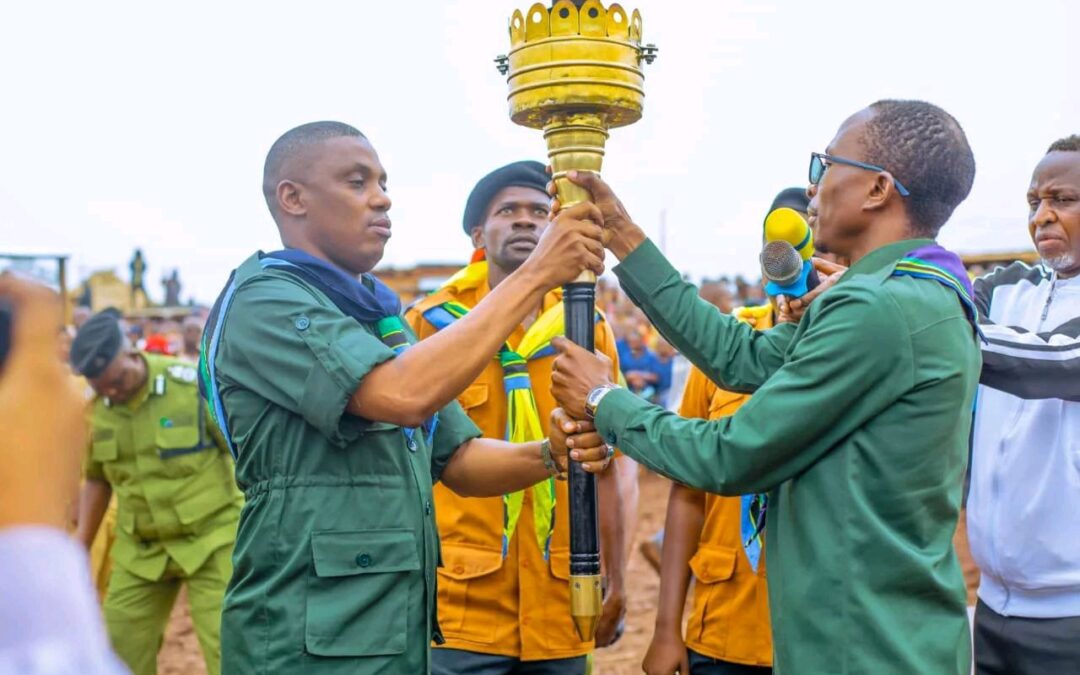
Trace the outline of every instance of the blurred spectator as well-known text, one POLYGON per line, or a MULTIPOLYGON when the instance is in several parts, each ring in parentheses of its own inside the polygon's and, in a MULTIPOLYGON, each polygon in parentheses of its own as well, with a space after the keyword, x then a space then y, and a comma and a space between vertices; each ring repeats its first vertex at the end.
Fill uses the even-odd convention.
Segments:
POLYGON ((139 348, 144 348, 144 339, 146 332, 144 326, 144 321, 140 319, 127 319, 124 321, 125 335, 131 343, 139 348))
POLYGON ((667 407, 673 380, 673 369, 675 360, 678 354, 672 345, 661 337, 657 336, 654 349, 659 367, 659 380, 657 384, 657 404, 667 407))
POLYGON ((170 356, 175 354, 175 350, 171 341, 166 335, 159 333, 154 333, 147 336, 144 342, 142 350, 151 353, 161 354, 170 356))
POLYGON ((726 314, 730 314, 734 307, 735 300, 729 285, 722 281, 707 281, 702 283, 699 289, 699 295, 708 302, 719 308, 722 313, 726 314))
POLYGON ((638 330, 632 330, 625 337, 620 355, 620 364, 629 389, 634 393, 652 402, 657 402, 662 373, 662 367, 657 355, 647 347, 644 336, 638 330))
POLYGON ((184 319, 181 326, 182 342, 182 349, 179 355, 182 359, 196 363, 198 362, 201 348, 201 340, 205 321, 198 315, 192 314, 184 319))
POLYGON ((76 306, 72 311, 72 323, 75 330, 76 330, 92 315, 92 310, 86 306, 76 306))

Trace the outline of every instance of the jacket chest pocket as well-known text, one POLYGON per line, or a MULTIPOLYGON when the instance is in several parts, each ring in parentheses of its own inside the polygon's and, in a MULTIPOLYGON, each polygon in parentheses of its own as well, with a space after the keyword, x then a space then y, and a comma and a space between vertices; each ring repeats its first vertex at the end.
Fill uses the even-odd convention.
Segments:
POLYGON ((408 643, 409 615, 425 611, 426 602, 414 603, 409 593, 420 588, 418 573, 421 568, 414 531, 402 530, 325 531, 312 533, 313 576, 309 577, 306 601, 305 645, 308 652, 317 656, 347 657, 403 654, 408 643))
POLYGON ((155 446, 161 463, 163 474, 166 478, 186 478, 198 473, 207 458, 202 453, 210 447, 200 432, 201 427, 189 420, 182 424, 170 423, 164 417, 159 423, 155 433, 155 446))
POLYGON ((92 461, 103 464, 116 461, 118 457, 118 446, 114 436, 109 437, 93 441, 90 454, 92 461))
POLYGON ((176 456, 183 453, 183 451, 198 448, 202 439, 199 428, 192 419, 181 425, 176 425, 170 420, 166 418, 161 419, 155 434, 155 444, 163 458, 170 456, 176 456))

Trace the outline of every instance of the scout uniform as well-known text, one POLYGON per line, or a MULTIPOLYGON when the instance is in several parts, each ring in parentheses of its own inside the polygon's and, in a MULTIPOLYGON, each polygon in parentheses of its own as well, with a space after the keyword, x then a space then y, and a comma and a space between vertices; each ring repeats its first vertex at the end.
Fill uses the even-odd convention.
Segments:
POLYGON ((769 566, 769 590, 777 674, 805 673, 966 675, 970 668, 970 644, 962 575, 951 541, 959 509, 972 403, 981 365, 969 285, 958 258, 928 240, 907 240, 880 247, 855 263, 834 287, 812 304, 800 322, 759 333, 706 305, 648 240, 614 269, 624 288, 664 335, 711 379, 732 390, 757 392, 734 416, 711 422, 670 417, 625 390, 609 391, 597 407, 596 422, 599 432, 629 456, 682 483, 729 496, 770 490, 767 547, 774 556, 769 566))
MULTIPOLYGON (((569 534, 567 482, 550 479, 532 488, 506 497, 463 498, 440 484, 433 489, 444 563, 439 569, 439 620, 448 648, 530 661, 574 659, 592 651, 592 643, 579 640, 569 613, 569 534)), ((539 316, 527 331, 519 326, 483 372, 457 399, 486 437, 522 442, 546 437, 551 412, 557 405, 549 392, 554 354, 550 339, 563 333, 561 290, 546 294, 539 316), (532 406, 537 413, 534 420, 514 416, 511 408, 532 406), (519 394, 533 399, 533 403, 513 398, 519 394), (529 429, 536 438, 525 437, 529 429)), ((431 336, 476 306, 489 292, 487 261, 471 264, 405 314, 420 340, 431 336)), ((613 359, 615 373, 618 369, 614 337, 606 321, 599 320, 596 327, 596 349, 613 359)), ((565 673, 585 667, 564 663, 565 673)))
POLYGON ((340 292, 396 295, 365 274, 364 284, 297 250, 253 255, 238 268, 213 309, 205 335, 201 371, 204 387, 237 458, 237 481, 245 495, 234 556, 234 573, 226 596, 222 622, 222 653, 224 673, 378 673, 416 675, 429 672, 431 640, 441 641, 435 609, 439 546, 431 488, 458 446, 480 434, 455 401, 421 429, 407 429, 346 414, 346 404, 369 370, 393 357, 412 332, 402 326, 395 307, 388 307, 382 319, 345 311, 340 292), (327 284, 298 272, 299 266, 337 277, 327 284))
MULTIPOLYGON (((697 549, 689 563, 697 583, 693 586, 692 608, 686 624, 685 643, 688 648, 711 659, 752 666, 772 666, 772 645, 768 608, 765 558, 757 507, 763 496, 754 494, 732 497, 706 494, 704 522, 697 549)), ((679 412, 682 417, 714 420, 731 415, 749 399, 748 395, 725 391, 707 379, 702 371, 693 366, 688 377, 679 412)), ((741 320, 753 315, 757 331, 772 328, 772 306, 737 308, 733 315, 741 320)))
POLYGON ((196 369, 171 357, 143 354, 149 375, 143 388, 125 403, 114 404, 99 395, 91 404, 92 443, 85 467, 86 478, 109 482, 118 502, 116 536, 111 552, 113 566, 104 605, 107 628, 115 651, 136 675, 154 674, 163 633, 181 582, 187 583, 192 618, 210 674, 220 672, 219 626, 222 600, 231 569, 229 560, 242 498, 233 482, 233 465, 217 432, 211 425, 196 384, 196 369))

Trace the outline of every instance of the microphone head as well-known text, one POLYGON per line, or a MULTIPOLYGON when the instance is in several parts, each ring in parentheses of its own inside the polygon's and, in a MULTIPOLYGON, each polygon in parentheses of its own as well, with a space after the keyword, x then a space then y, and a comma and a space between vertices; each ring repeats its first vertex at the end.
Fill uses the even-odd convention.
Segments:
POLYGON ((766 218, 764 229, 766 242, 784 241, 792 245, 798 252, 803 260, 809 260, 814 254, 813 240, 809 226, 803 216, 793 209, 786 207, 782 207, 772 211, 766 218))
POLYGON ((780 286, 787 286, 797 281, 803 272, 804 261, 793 245, 786 241, 780 240, 768 242, 762 251, 760 258, 764 277, 780 286))

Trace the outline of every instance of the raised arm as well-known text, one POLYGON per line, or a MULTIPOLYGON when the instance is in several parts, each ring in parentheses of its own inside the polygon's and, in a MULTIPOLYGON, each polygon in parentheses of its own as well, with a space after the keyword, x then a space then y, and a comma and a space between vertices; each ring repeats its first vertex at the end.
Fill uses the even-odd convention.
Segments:
POLYGON ((536 249, 522 266, 496 287, 462 319, 408 349, 398 357, 376 366, 363 379, 348 403, 347 412, 366 418, 411 427, 418 426, 451 401, 476 379, 506 339, 550 289, 573 280, 584 269, 602 273, 603 250, 601 245, 600 214, 594 205, 584 203, 559 213, 541 237, 536 249))
POLYGON ((588 172, 571 172, 570 179, 589 190, 604 219, 607 246, 621 262, 614 270, 627 294, 644 312, 665 338, 711 379, 730 391, 749 393, 757 389, 780 367, 795 330, 794 325, 783 325, 768 331, 755 331, 748 326, 718 312, 715 307, 700 298, 695 287, 686 282, 629 216, 612 189, 596 175, 588 172))
MULTIPOLYGON (((839 442, 892 403, 913 381, 911 347, 896 301, 861 286, 838 286, 810 310, 816 314, 786 363, 734 416, 712 421, 683 419, 622 389, 609 392, 597 406, 596 427, 603 437, 649 468, 691 487, 727 496, 768 490, 815 463, 839 442)), ((555 396, 573 417, 582 414, 583 393, 594 388, 595 357, 564 343, 553 378, 555 396)))
POLYGON ((663 336, 712 380, 727 390, 750 394, 761 386, 783 365, 785 353, 796 330, 794 324, 784 324, 768 331, 756 331, 746 324, 721 313, 712 305, 699 297, 696 287, 684 280, 650 240, 646 239, 614 270, 630 298, 641 308, 663 336))
POLYGON ((1042 270, 1015 263, 974 282, 976 304, 979 310, 980 327, 988 341, 982 344, 983 362, 981 384, 1026 399, 1058 398, 1073 401, 1080 401, 1080 310, 1076 317, 1059 325, 1047 325, 1045 331, 1036 333, 1021 328, 996 324, 990 319, 994 292, 1026 280, 1037 282, 1044 281, 1042 270))

